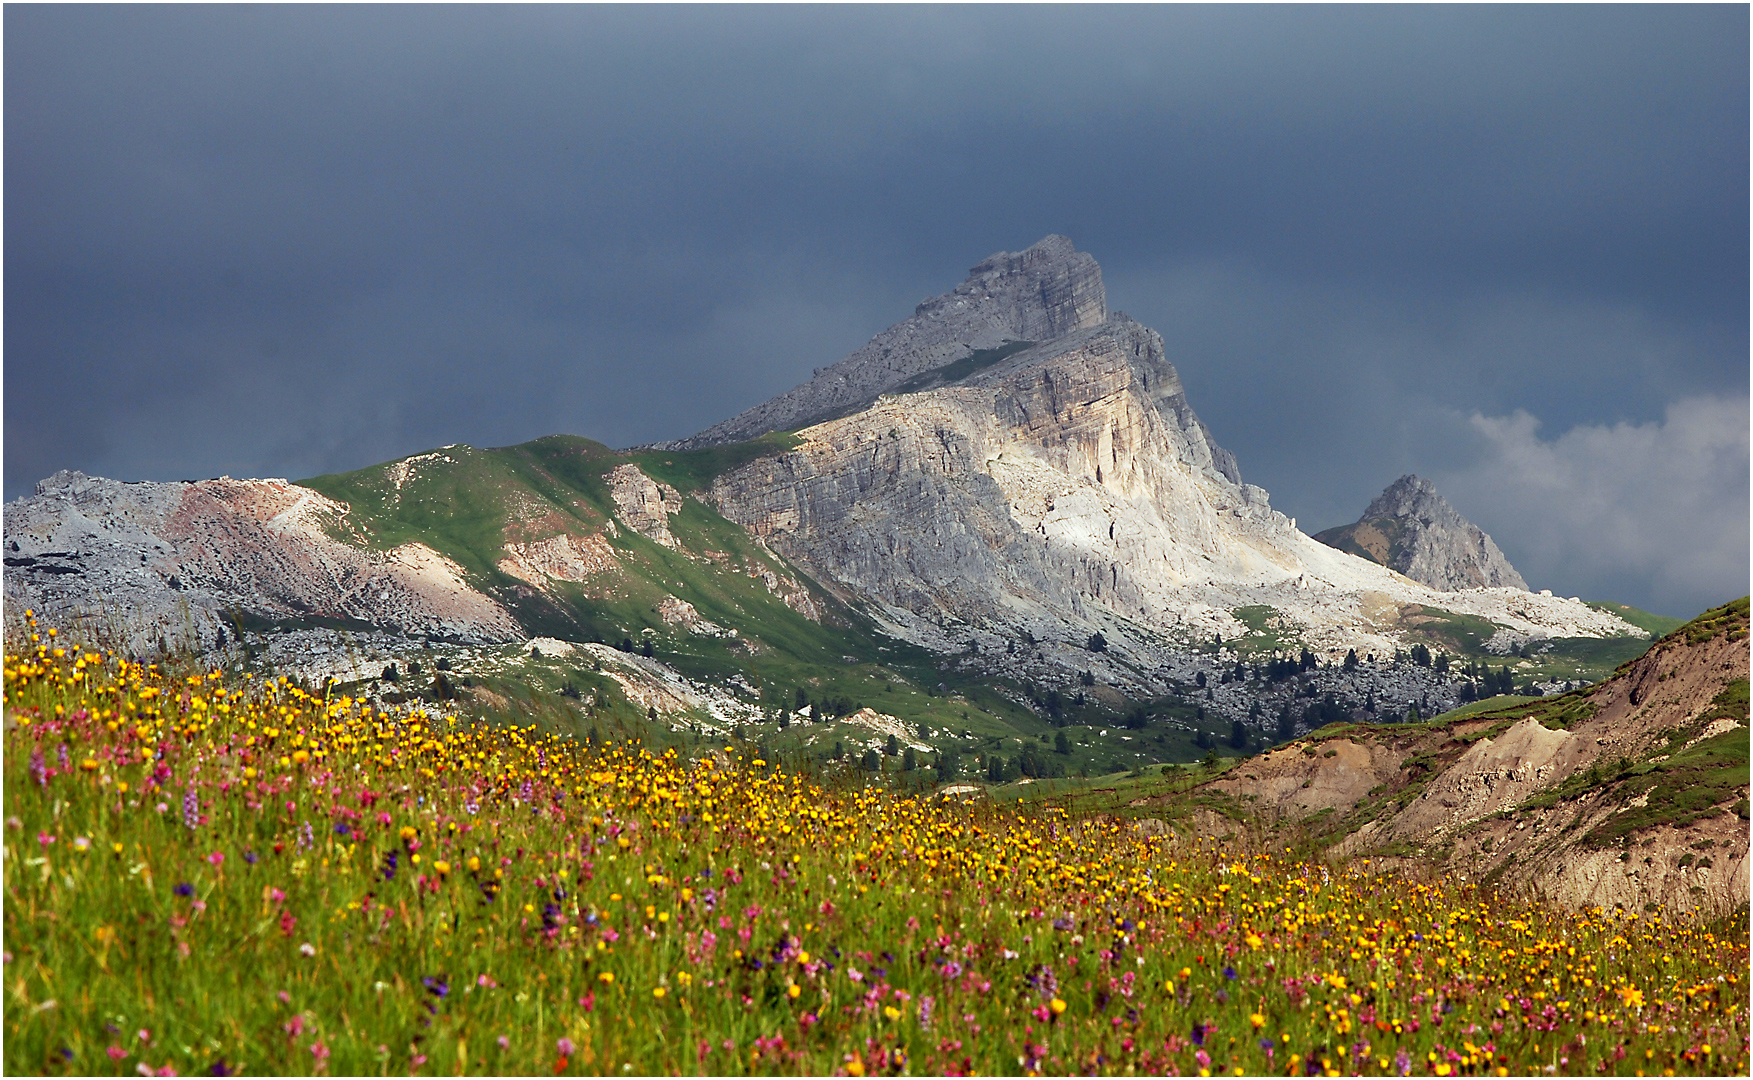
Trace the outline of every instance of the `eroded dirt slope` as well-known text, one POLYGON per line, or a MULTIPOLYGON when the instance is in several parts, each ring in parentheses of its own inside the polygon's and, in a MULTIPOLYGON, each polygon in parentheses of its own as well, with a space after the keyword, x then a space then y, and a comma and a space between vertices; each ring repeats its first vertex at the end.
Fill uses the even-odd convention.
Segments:
POLYGON ((1471 879, 1524 885, 1570 905, 1723 910, 1748 902, 1748 611, 1745 599, 1707 613, 1664 639, 1602 684, 1561 697, 1442 724, 1337 728, 1249 760, 1208 786, 1254 819, 1296 828, 1342 856, 1365 856, 1437 866, 1471 879))

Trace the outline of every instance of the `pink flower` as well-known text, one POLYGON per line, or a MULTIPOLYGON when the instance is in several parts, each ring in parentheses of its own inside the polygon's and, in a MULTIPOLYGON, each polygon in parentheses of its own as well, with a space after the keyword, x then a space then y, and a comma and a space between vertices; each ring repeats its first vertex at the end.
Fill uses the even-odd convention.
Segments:
POLYGON ((212 865, 216 867, 220 865, 225 860, 225 855, 221 852, 216 851, 207 856, 207 861, 212 865))
POLYGON ((123 1049, 118 1045, 112 1045, 107 1048, 106 1052, 111 1059, 118 1061, 128 1056, 128 1052, 123 1049))
POLYGON ((142 1028, 137 1031, 137 1037, 139 1041, 150 1044, 151 1040, 151 1033, 149 1029, 142 1028))
POLYGON ((313 1042, 309 1049, 316 1061, 321 1062, 325 1061, 330 1056, 330 1052, 325 1043, 319 1039, 313 1042))

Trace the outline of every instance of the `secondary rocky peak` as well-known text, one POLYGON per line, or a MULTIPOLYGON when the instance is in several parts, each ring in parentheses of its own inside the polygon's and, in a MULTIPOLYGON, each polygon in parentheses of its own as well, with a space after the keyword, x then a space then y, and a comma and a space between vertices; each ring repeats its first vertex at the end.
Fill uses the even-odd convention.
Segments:
POLYGON ((829 367, 818 369, 810 381, 685 440, 665 445, 671 449, 685 449, 750 439, 773 430, 794 430, 810 424, 850 414, 913 378, 993 350, 1015 350, 1019 343, 1046 343, 1101 324, 1108 316, 1100 266, 1063 236, 1049 235, 1021 252, 996 252, 972 268, 967 279, 950 292, 921 301, 912 316, 875 336, 869 343, 829 367))
POLYGON ((1431 587, 1446 591, 1485 587, 1510 587, 1527 590, 1528 585, 1486 533, 1461 516, 1426 479, 1410 473, 1396 480, 1369 504, 1359 522, 1317 534, 1315 538, 1335 548, 1378 562, 1431 587))
POLYGON ((1369 504, 1364 514, 1364 519, 1387 517, 1409 518, 1422 516, 1434 518, 1445 513, 1458 515, 1453 509, 1437 492, 1433 483, 1415 474, 1406 474, 1391 484, 1369 504))

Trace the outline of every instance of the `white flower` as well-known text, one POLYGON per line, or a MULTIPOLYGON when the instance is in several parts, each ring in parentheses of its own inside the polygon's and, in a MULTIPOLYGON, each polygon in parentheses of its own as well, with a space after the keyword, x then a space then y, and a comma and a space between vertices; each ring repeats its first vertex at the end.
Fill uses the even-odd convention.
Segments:
POLYGON ((308 942, 306 942, 300 945, 299 950, 302 955, 306 957, 311 957, 315 955, 316 951, 315 946, 308 942))

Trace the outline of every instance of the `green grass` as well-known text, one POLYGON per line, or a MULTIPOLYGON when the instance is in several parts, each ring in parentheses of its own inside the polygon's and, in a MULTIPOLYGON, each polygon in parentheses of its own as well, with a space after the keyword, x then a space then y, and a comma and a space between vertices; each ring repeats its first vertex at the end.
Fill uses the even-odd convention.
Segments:
POLYGON ((1302 628, 1284 618, 1278 610, 1268 605, 1246 605, 1232 610, 1231 615, 1248 628, 1246 635, 1226 643, 1243 656, 1287 650, 1300 646, 1301 640, 1299 635, 1302 628))
POLYGON ((1429 722, 1434 725, 1447 724, 1457 720, 1486 713, 1494 713, 1503 710, 1515 710, 1543 699, 1511 695, 1501 695, 1467 704, 1432 717, 1429 722))
POLYGON ((1653 638, 1665 636, 1681 626, 1686 620, 1654 614, 1631 606, 1607 601, 1586 601, 1589 607, 1614 615, 1643 630, 1653 638))
POLYGON ((1422 606, 1416 614, 1403 620, 1413 635, 1453 653, 1472 656, 1485 656, 1484 646, 1498 631, 1498 626, 1484 617, 1457 613, 1436 607, 1422 606))
POLYGON ((803 441, 791 433, 773 432, 745 442, 713 446, 691 451, 637 451, 626 456, 654 480, 668 484, 685 493, 708 489, 717 477, 760 458, 777 456, 796 448, 803 441))
POLYGON ((1012 355, 1031 347, 1035 343, 1027 341, 1009 341, 995 348, 972 351, 970 355, 907 379, 891 392, 902 394, 913 393, 957 382, 1012 355))
POLYGON ((1591 830, 1583 839, 1594 846, 1611 846, 1637 831, 1663 825, 1680 827, 1704 817, 1729 812, 1728 805, 1745 796, 1749 783, 1749 741, 1746 729, 1737 729, 1702 741, 1663 760, 1636 766, 1620 778, 1618 796, 1629 801, 1647 793, 1647 805, 1626 808, 1591 830))
POLYGON ((1684 625, 1674 632, 1673 636, 1683 638, 1690 645, 1700 644, 1719 636, 1725 636, 1730 640, 1745 640, 1748 633, 1749 609, 1749 597, 1743 597, 1724 605, 1709 610, 1684 625))

